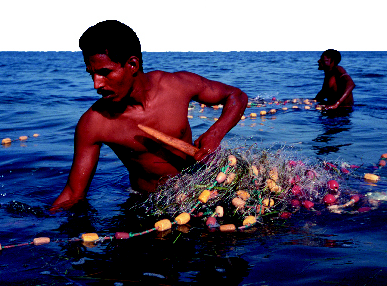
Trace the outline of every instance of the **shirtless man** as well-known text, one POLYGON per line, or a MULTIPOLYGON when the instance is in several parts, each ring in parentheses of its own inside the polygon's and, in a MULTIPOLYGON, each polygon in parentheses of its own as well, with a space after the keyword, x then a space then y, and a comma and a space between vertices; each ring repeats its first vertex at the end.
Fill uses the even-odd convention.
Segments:
POLYGON ((84 199, 96 169, 102 144, 108 145, 128 169, 132 189, 141 193, 154 192, 161 179, 166 176, 177 174, 188 165, 188 156, 177 150, 160 143, 139 129, 138 124, 147 126, 192 144, 192 133, 187 117, 189 104, 191 100, 208 105, 224 104, 221 116, 211 127, 193 143, 200 149, 194 156, 194 160, 201 160, 212 151, 216 150, 226 133, 236 125, 242 116, 246 107, 248 98, 240 89, 207 79, 189 72, 179 72, 171 73, 160 71, 143 72, 141 48, 140 43, 134 31, 129 27, 117 21, 109 20, 97 24, 87 29, 80 39, 80 47, 83 53, 86 69, 93 79, 94 87, 101 96, 81 117, 76 127, 73 162, 65 188, 53 204, 52 210, 70 207, 80 200, 84 199))
POLYGON ((323 85, 321 91, 317 94, 315 98, 322 106, 324 110, 331 110, 336 109, 339 107, 352 107, 354 103, 352 92, 355 86, 355 85, 351 78, 342 66, 337 66, 341 60, 341 53, 333 49, 329 49, 322 53, 321 57, 318 61, 319 66, 318 67, 319 70, 323 70, 325 74, 323 85))

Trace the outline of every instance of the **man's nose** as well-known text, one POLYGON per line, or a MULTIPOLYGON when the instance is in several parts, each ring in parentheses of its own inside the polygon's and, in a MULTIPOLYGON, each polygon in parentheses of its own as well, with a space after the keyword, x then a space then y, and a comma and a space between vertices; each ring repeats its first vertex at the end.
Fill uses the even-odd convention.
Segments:
POLYGON ((95 89, 98 89, 104 86, 104 77, 100 75, 96 74, 95 74, 93 78, 94 86, 95 89))

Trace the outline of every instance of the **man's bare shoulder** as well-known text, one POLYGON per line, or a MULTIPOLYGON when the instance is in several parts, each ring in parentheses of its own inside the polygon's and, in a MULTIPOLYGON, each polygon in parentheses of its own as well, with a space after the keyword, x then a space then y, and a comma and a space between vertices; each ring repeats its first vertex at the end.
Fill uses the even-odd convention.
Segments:
POLYGON ((340 75, 342 75, 347 74, 346 70, 341 66, 337 66, 336 68, 336 72, 340 75))
POLYGON ((100 113, 104 111, 102 100, 97 100, 87 111, 83 113, 80 120, 84 119, 85 120, 89 121, 90 120, 97 119, 103 115, 100 113))
POLYGON ((77 128, 86 129, 92 129, 89 127, 97 126, 103 122, 104 121, 104 117, 102 113, 103 111, 101 106, 102 106, 100 101, 98 101, 92 105, 80 118, 77 125, 77 128))
POLYGON ((156 71, 148 72, 147 75, 151 80, 161 83, 167 83, 169 84, 174 83, 178 84, 180 83, 184 83, 192 81, 200 81, 204 78, 194 73, 186 71, 168 72, 158 70, 156 71))
POLYGON ((152 88, 159 94, 170 97, 171 100, 175 100, 174 97, 176 97, 176 100, 181 100, 184 96, 188 100, 190 100, 196 95, 202 91, 208 84, 206 79, 196 74, 189 72, 185 71, 171 72, 158 71, 154 71, 147 74, 149 79, 152 83, 152 88))
POLYGON ((115 109, 120 108, 119 106, 115 107, 111 107, 109 103, 108 103, 103 99, 99 99, 83 114, 79 120, 77 125, 77 129, 81 130, 82 132, 86 131, 90 135, 93 133, 100 133, 104 129, 109 126, 112 119, 116 118, 122 113, 115 110, 115 109))

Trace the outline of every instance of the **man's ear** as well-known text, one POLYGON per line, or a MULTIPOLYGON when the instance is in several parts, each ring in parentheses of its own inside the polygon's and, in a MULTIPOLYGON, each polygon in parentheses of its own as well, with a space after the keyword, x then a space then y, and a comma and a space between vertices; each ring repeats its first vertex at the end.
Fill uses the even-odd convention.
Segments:
POLYGON ((129 66, 127 67, 131 69, 133 74, 135 74, 139 71, 140 67, 140 63, 139 59, 135 56, 132 56, 127 60, 126 65, 129 66))

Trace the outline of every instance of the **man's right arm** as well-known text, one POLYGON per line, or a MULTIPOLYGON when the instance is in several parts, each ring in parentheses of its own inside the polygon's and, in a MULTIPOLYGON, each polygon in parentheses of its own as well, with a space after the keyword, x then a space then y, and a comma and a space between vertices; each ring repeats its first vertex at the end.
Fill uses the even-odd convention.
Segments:
POLYGON ((321 103, 325 101, 326 97, 326 82, 325 84, 326 79, 324 77, 324 81, 321 89, 317 94, 314 99, 318 102, 321 103))
POLYGON ((87 119, 83 115, 77 126, 75 134, 74 147, 74 156, 72 165, 67 182, 62 192, 54 202, 51 208, 51 211, 55 211, 63 209, 68 209, 80 200, 84 199, 96 169, 99 157, 101 144, 97 142, 95 142, 93 134, 95 129, 89 124, 87 119))

